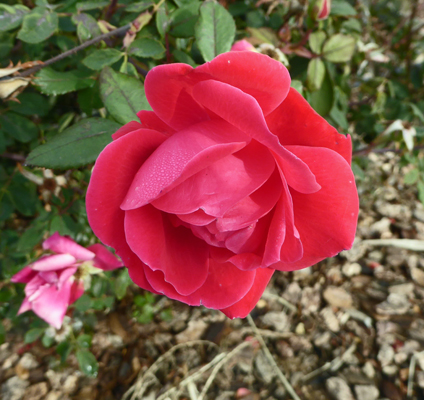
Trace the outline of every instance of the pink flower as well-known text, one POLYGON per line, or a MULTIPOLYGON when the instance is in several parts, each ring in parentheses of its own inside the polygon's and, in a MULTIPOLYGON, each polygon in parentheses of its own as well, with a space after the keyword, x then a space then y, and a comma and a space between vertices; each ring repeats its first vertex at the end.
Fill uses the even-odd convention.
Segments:
POLYGON ((231 48, 231 51, 255 51, 255 49, 253 45, 244 39, 242 40, 236 41, 231 48))
POLYGON ((275 270, 290 271, 307 267, 352 246, 357 224, 358 198, 351 166, 351 139, 340 134, 310 107, 304 98, 290 86, 290 76, 283 64, 264 55, 249 51, 223 53, 211 61, 194 69, 186 64, 168 64, 153 68, 147 76, 145 83, 146 96, 153 110, 138 112, 141 123, 132 120, 113 135, 113 142, 106 147, 97 159, 87 193, 87 213, 92 230, 104 243, 114 247, 128 268, 132 280, 142 288, 193 305, 201 305, 220 310, 230 317, 245 317, 256 304, 275 270))
POLYGON ((326 19, 330 15, 331 7, 331 0, 313 0, 310 4, 310 6, 309 11, 312 18, 318 20, 322 20, 326 19))
POLYGON ((68 306, 76 301, 84 292, 83 281, 75 279, 74 275, 83 264, 87 264, 103 270, 112 270, 123 266, 119 260, 101 244, 95 244, 86 248, 79 245, 69 238, 60 236, 57 232, 43 242, 43 249, 51 251, 56 254, 44 256, 26 267, 12 277, 11 282, 26 283, 25 292, 26 296, 19 310, 17 315, 32 309, 38 316, 57 329, 61 327, 68 306))

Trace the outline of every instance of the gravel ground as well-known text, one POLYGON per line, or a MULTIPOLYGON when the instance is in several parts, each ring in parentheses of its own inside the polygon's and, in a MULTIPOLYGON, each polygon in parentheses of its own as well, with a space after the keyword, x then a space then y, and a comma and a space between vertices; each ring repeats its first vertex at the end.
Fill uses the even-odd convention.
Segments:
MULTIPOLYGON (((0 348, 0 396, 2 400, 136 399, 245 400, 328 399, 339 400, 424 399, 424 259, 421 252, 392 246, 400 243, 394 239, 412 239, 424 241, 424 208, 418 200, 415 189, 403 184, 404 171, 399 166, 398 157, 392 153, 378 155, 370 153, 366 175, 358 183, 361 202, 357 239, 351 250, 302 271, 275 274, 266 292, 251 315, 258 330, 247 320, 229 320, 221 313, 203 308, 192 308, 165 298, 158 298, 157 310, 172 307, 174 317, 168 321, 156 320, 148 324, 138 324, 130 318, 131 296, 127 296, 116 311, 100 317, 93 339, 92 351, 100 362, 99 376, 91 380, 78 371, 76 359, 70 356, 66 367, 57 367, 55 349, 45 349, 39 342, 29 348, 24 345, 21 337, 11 337, 0 348)), ((420 245, 424 242, 403 241, 400 245, 420 245)))

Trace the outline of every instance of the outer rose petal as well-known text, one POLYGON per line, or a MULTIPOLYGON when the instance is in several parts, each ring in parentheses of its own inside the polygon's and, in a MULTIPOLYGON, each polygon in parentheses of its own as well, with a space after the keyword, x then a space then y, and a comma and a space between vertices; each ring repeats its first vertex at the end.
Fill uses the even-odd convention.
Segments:
POLYGON ((85 248, 79 245, 74 241, 68 237, 62 236, 57 232, 51 236, 43 242, 43 249, 52 251, 59 254, 69 254, 73 256, 76 260, 86 261, 90 260, 94 258, 94 254, 85 248))
POLYGON ((68 254, 59 254, 53 255, 43 257, 31 264, 30 265, 31 268, 36 271, 53 271, 65 268, 70 266, 74 264, 77 260, 72 255, 68 254))
POLYGON ((27 283, 33 279, 37 273, 37 272, 28 266, 27 266, 17 273, 11 278, 11 282, 18 283, 27 283))
POLYGON ((81 297, 84 292, 84 286, 83 281, 79 280, 74 280, 72 283, 69 301, 69 305, 74 303, 75 302, 81 297))
POLYGON ((150 129, 158 131, 167 135, 167 136, 171 136, 176 131, 168 125, 157 116, 153 111, 141 110, 137 114, 143 127, 147 129, 150 129))
POLYGON ((141 135, 136 132, 129 133, 108 145, 99 156, 96 162, 87 192, 86 205, 88 218, 90 225, 97 237, 104 243, 114 248, 120 256, 121 249, 127 249, 124 228, 124 212, 119 208, 138 170, 143 163, 151 154, 167 137, 156 131, 147 130, 141 135))
POLYGON ((193 91, 193 95, 196 100, 205 107, 259 142, 280 156, 282 160, 284 173, 287 183, 296 190, 305 193, 313 193, 319 190, 320 186, 306 164, 296 157, 280 144, 277 137, 269 131, 262 110, 257 102, 253 97, 230 85, 215 81, 201 82, 194 86, 193 91))
POLYGON ((89 250, 93 252, 96 256, 93 261, 95 267, 106 271, 109 270, 113 270, 122 267, 123 263, 112 253, 101 244, 95 244, 88 247, 89 250))
POLYGON ((19 315, 27 311, 31 310, 31 304, 27 298, 25 298, 22 303, 17 313, 17 315, 19 315))
POLYGON ((138 122, 134 121, 130 121, 117 130, 113 135, 112 133, 112 140, 116 140, 125 135, 128 133, 145 128, 138 122))
POLYGON ((153 270, 161 270, 164 274, 165 280, 175 287, 176 291, 185 296, 191 294, 203 285, 208 275, 208 245, 197 238, 185 227, 174 228, 165 215, 150 205, 135 210, 127 211, 125 217, 125 231, 127 241, 132 251, 146 264, 153 270))
POLYGON ((304 250, 303 258, 293 263, 279 263, 272 266, 272 268, 288 271, 304 268, 314 264, 328 257, 336 256, 340 251, 351 248, 355 236, 359 204, 354 176, 350 167, 346 160, 334 151, 324 148, 315 148, 299 146, 290 146, 289 149, 307 163, 323 188, 318 193, 304 195, 291 190, 294 208, 294 221, 300 235, 304 250))
POLYGON ((239 301, 233 305, 229 307, 221 309, 219 310, 227 316, 232 319, 237 318, 244 318, 250 313, 257 303, 262 295, 271 277, 274 272, 274 270, 270 268, 264 269, 256 269, 256 275, 255 280, 249 292, 239 301))
POLYGON ((164 280, 163 273, 159 271, 153 271, 148 268, 145 270, 147 278, 156 290, 170 298, 181 301, 189 305, 196 306, 203 305, 209 308, 218 309, 228 307, 232 305, 244 297, 252 287, 256 275, 256 271, 242 271, 238 269, 230 263, 220 263, 210 258, 208 277, 203 286, 193 293, 187 296, 183 296, 178 293, 175 288, 164 280))
POLYGON ((57 329, 61 327, 65 315, 68 307, 70 298, 72 284, 68 279, 59 291, 54 285, 44 288, 38 297, 31 304, 32 309, 38 316, 57 329))
POLYGON ((265 118, 271 132, 278 136, 279 140, 282 145, 292 145, 318 147, 325 147, 333 150, 340 154, 350 165, 352 153, 351 141, 350 136, 346 137, 338 133, 336 129, 329 124, 325 119, 315 112, 307 102, 295 89, 291 88, 289 93, 283 103, 269 115, 265 118))
POLYGON ((209 120, 209 116, 206 112, 191 96, 191 89, 194 84, 205 78, 201 76, 192 76, 193 67, 185 64, 167 64, 155 67, 147 74, 145 82, 145 91, 148 101, 156 115, 167 124, 173 128, 179 130, 190 126, 199 122, 209 120))
POLYGON ((255 98, 262 110, 264 115, 266 115, 273 111, 285 98, 290 88, 290 76, 286 67, 281 63, 265 55, 249 51, 245 52, 230 52, 219 55, 210 62, 204 64, 198 67, 194 71, 194 75, 203 74, 208 74, 213 80, 220 81, 239 89, 255 98))
POLYGON ((141 167, 133 179, 131 186, 126 197, 121 206, 123 210, 135 209, 143 206, 160 196, 163 195, 182 182, 213 163, 245 147, 249 140, 242 132, 223 121, 208 121, 204 123, 194 125, 187 129, 178 132, 166 140, 148 159, 141 167))

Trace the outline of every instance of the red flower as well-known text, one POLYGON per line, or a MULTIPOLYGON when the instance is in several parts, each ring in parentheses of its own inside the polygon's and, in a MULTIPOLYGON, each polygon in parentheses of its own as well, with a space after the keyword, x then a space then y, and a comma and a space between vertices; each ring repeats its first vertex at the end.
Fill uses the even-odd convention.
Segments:
POLYGON ((256 304, 275 270, 289 271, 307 267, 352 246, 357 223, 358 199, 353 175, 350 167, 351 139, 341 135, 313 110, 299 93, 290 87, 289 73, 283 65, 267 56, 248 51, 226 53, 195 69, 186 64, 171 64, 159 66, 150 71, 145 82, 146 96, 153 110, 138 112, 141 123, 131 121, 113 135, 114 141, 105 148, 96 162, 87 194, 87 209, 89 221, 96 235, 106 244, 114 247, 128 268, 131 278, 142 288, 193 305, 201 305, 220 310, 230 317, 245 317, 256 304))

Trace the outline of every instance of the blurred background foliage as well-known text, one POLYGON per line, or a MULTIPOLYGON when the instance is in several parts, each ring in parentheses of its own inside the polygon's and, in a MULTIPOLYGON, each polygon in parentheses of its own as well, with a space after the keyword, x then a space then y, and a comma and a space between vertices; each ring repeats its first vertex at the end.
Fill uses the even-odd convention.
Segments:
POLYGON ((85 194, 94 161, 119 126, 136 118, 135 111, 149 108, 143 89, 144 77, 151 68, 162 63, 182 62, 195 66, 210 60, 220 53, 229 51, 235 40, 246 39, 259 51, 279 60, 289 67, 293 87, 300 91, 315 109, 343 134, 351 134, 354 142, 354 171, 358 181, 364 178, 368 152, 396 151, 402 155, 402 164, 410 166, 404 178, 406 184, 415 186, 420 200, 424 202, 424 158, 422 153, 424 130, 424 6, 417 0, 293 0, 226 0, 219 1, 176 0, 136 1, 127 0, 91 1, 65 0, 3 0, 0 8, 0 110, 0 322, 0 343, 5 340, 6 332, 23 333, 26 344, 40 339, 45 346, 56 346, 59 361, 64 363, 70 351, 75 351, 82 370, 89 375, 96 375, 96 360, 89 351, 91 335, 100 312, 107 313, 129 297, 133 316, 139 323, 172 318, 170 309, 157 313, 155 297, 132 286, 126 270, 108 272, 94 277, 90 288, 69 311, 70 318, 60 333, 55 331, 31 313, 15 316, 23 298, 23 286, 9 283, 11 276, 42 254, 41 241, 54 232, 69 236, 84 246, 96 241, 88 225, 85 210, 85 194), (47 61, 58 56, 58 62, 47 61), (328 6, 329 13, 322 12, 328 6))

